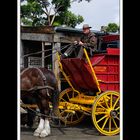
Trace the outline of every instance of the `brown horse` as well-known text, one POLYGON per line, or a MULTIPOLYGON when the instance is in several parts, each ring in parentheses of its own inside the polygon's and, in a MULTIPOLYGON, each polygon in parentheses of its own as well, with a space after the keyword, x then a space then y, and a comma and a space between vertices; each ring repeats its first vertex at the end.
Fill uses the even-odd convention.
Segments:
POLYGON ((45 114, 40 117, 40 121, 38 127, 34 132, 34 136, 46 137, 47 136, 51 133, 49 121, 47 116, 49 115, 50 111, 49 107, 49 103, 51 100, 53 107, 53 111, 54 113, 57 109, 58 105, 58 93, 57 81, 53 72, 44 68, 28 68, 21 70, 21 100, 25 103, 27 102, 24 102, 26 98, 34 99, 40 110, 40 114, 45 114))

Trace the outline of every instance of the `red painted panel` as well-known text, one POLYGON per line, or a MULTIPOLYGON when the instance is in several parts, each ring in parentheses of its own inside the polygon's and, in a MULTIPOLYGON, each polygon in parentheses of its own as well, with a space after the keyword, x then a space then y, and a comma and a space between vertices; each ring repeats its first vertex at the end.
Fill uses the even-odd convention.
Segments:
POLYGON ((92 77, 91 71, 88 67, 86 63, 82 60, 78 58, 68 58, 70 59, 65 59, 61 60, 61 62, 63 66, 64 71, 71 77, 72 81, 73 84, 76 89, 84 89, 96 92, 98 91, 98 88, 94 77, 92 77))
POLYGON ((109 53, 96 55, 95 58, 92 58, 91 61, 97 77, 99 81, 100 80, 104 81, 102 82, 100 82, 100 87, 102 91, 111 90, 119 91, 119 81, 120 77, 119 79, 120 74, 119 71, 120 73, 119 59, 119 55, 116 54, 119 52, 115 50, 117 53, 113 53, 114 49, 113 48, 110 55, 109 53), (99 58, 97 57, 101 58, 101 57, 103 58, 100 62, 96 64, 96 60, 99 58), (94 65, 95 64, 97 65, 94 65))
MULTIPOLYGON (((110 48, 108 52, 104 54, 97 54, 92 57, 94 58, 91 58, 91 62, 98 80, 99 80, 103 81, 98 83, 100 83, 100 87, 102 91, 111 90, 119 91, 120 85, 119 87, 120 71, 120 67, 119 55, 119 50, 118 48, 114 49, 115 48, 110 48)), ((65 59, 61 60, 64 70, 67 74, 71 76, 72 82, 74 86, 77 90, 82 89, 90 90, 95 92, 99 91, 98 90, 95 80, 95 77, 92 77, 91 69, 85 61, 78 58, 67 58, 69 59, 65 59)))

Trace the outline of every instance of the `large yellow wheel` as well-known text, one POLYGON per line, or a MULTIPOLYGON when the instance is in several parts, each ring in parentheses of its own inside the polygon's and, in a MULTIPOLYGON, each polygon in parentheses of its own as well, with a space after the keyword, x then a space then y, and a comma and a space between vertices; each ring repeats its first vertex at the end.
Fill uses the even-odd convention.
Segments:
POLYGON ((76 104, 73 108, 71 105, 70 99, 78 96, 79 94, 79 93, 72 90, 72 88, 68 88, 66 89, 60 93, 59 100, 59 114, 58 114, 60 118, 60 120, 66 124, 67 125, 74 125, 82 121, 85 115, 84 114, 84 113, 79 110, 76 109, 76 104))
POLYGON ((106 91, 98 96, 93 105, 92 110, 92 119, 94 124, 96 128, 101 134, 111 136, 111 135, 115 135, 119 133, 120 131, 120 125, 119 127, 120 121, 120 94, 118 92, 112 91, 106 91))

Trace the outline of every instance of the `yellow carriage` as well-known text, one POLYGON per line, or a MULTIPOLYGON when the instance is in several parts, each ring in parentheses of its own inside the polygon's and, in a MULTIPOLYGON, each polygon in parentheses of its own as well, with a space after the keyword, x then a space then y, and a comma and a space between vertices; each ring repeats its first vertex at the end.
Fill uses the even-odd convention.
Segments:
POLYGON ((60 70, 65 78, 69 85, 69 88, 65 89, 60 93, 59 102, 58 116, 60 117, 61 121, 68 125, 72 125, 81 122, 86 115, 91 115, 93 123, 95 127, 101 134, 106 135, 117 135, 120 131, 120 108, 119 79, 119 48, 108 48, 106 53, 94 54, 93 58, 89 58, 89 57, 85 48, 84 47, 84 52, 86 60, 78 58, 72 58, 60 59, 60 55, 58 53, 59 66, 60 70))

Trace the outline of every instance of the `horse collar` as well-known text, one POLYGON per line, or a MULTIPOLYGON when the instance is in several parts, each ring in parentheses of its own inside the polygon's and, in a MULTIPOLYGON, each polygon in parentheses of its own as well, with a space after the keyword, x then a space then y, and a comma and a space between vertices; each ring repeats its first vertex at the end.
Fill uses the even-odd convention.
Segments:
POLYGON ((46 78, 42 71, 43 70, 38 69, 40 68, 34 68, 38 70, 42 77, 45 84, 46 86, 46 78))

